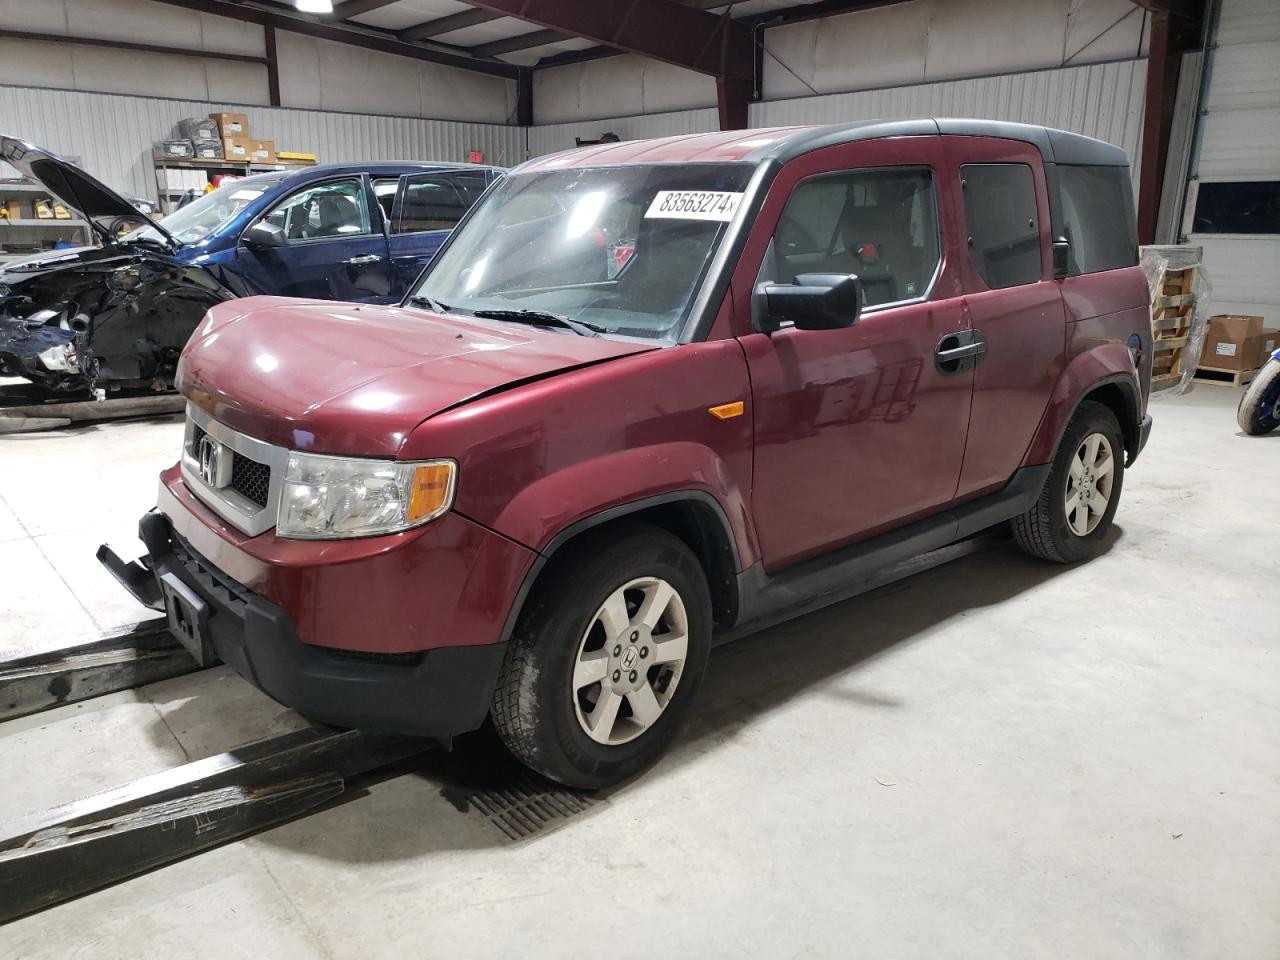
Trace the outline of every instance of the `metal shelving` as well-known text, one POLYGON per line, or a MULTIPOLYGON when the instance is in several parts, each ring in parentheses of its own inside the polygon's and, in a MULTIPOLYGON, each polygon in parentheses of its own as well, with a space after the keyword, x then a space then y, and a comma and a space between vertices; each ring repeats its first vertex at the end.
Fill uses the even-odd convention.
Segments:
MULTIPOLYGON (((80 245, 90 245, 95 242, 91 225, 83 218, 4 217, 0 219, 0 263, 36 255, 52 250, 54 242, 65 241, 80 245), (40 249, 9 250, 9 246, 16 243, 24 246, 35 245, 40 249)), ((51 204, 60 202, 57 197, 41 184, 23 180, 0 181, 0 206, 7 205, 8 200, 17 200, 34 211, 35 201, 46 197, 51 204)))

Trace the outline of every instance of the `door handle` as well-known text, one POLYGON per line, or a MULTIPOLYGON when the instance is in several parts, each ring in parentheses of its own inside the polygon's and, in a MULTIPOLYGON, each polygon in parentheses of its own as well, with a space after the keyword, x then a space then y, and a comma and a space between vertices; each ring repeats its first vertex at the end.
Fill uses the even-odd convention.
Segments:
POLYGON ((958 333, 944 336, 939 342, 935 350, 935 365, 939 372, 945 374, 953 374, 967 371, 975 368, 986 354, 988 349, 986 338, 977 330, 966 330, 958 333))
POLYGON ((348 259, 342 262, 347 265, 362 265, 379 262, 383 259, 379 256, 374 254, 368 254, 364 255, 359 255, 348 259))

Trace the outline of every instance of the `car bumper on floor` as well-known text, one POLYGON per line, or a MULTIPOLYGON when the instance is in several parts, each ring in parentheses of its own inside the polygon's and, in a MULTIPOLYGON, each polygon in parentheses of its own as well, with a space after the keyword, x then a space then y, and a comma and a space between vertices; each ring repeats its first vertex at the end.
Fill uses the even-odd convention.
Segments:
POLYGON ((445 738, 474 730, 483 723, 506 643, 442 647, 414 652, 389 654, 321 647, 301 642, 286 611, 232 579, 195 551, 174 530, 165 515, 153 511, 142 518, 138 532, 148 551, 145 559, 126 564, 104 544, 98 558, 141 603, 167 612, 172 630, 203 666, 224 661, 250 682, 281 703, 320 723, 383 732, 445 738))

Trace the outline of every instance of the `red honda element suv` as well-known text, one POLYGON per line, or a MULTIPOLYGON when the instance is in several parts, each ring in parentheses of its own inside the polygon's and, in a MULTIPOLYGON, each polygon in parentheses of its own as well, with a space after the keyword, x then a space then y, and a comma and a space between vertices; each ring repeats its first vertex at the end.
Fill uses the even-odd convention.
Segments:
POLYGON ((322 723, 446 738, 492 721, 509 748, 528 765, 563 783, 593 788, 629 777, 663 752, 692 706, 713 643, 856 593, 875 570, 1006 522, 1034 557, 1072 563, 1098 552, 1117 508, 1125 469, 1145 445, 1151 350, 1147 287, 1138 263, 1130 175, 1122 150, 1075 134, 1009 123, 931 119, 726 132, 590 147, 526 162, 489 189, 396 307, 257 297, 215 305, 183 351, 176 382, 189 401, 181 462, 162 474, 158 507, 140 521, 147 557, 126 564, 104 547, 98 556, 141 601, 168 612, 172 629, 202 663, 224 661, 277 700, 322 723))

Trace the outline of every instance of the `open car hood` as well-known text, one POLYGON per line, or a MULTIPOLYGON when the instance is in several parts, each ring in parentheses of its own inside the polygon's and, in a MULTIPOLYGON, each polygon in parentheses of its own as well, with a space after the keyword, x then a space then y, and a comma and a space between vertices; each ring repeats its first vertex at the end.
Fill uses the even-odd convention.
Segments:
POLYGON ((43 148, 17 138, 0 135, 0 160, 11 165, 25 176, 40 183, 65 204, 77 210, 85 216, 98 234, 108 243, 115 242, 109 232, 93 218, 99 217, 126 217, 132 220, 145 222, 176 244, 171 235, 157 222, 138 210, 127 200, 74 165, 60 158, 43 148))
POLYGON ((396 307, 260 296, 230 301, 212 308, 183 351, 176 386, 192 402, 222 422, 253 437, 294 450, 361 456, 394 456, 415 426, 435 415, 485 395, 578 368, 656 349, 656 345, 575 335, 571 333, 396 307))

